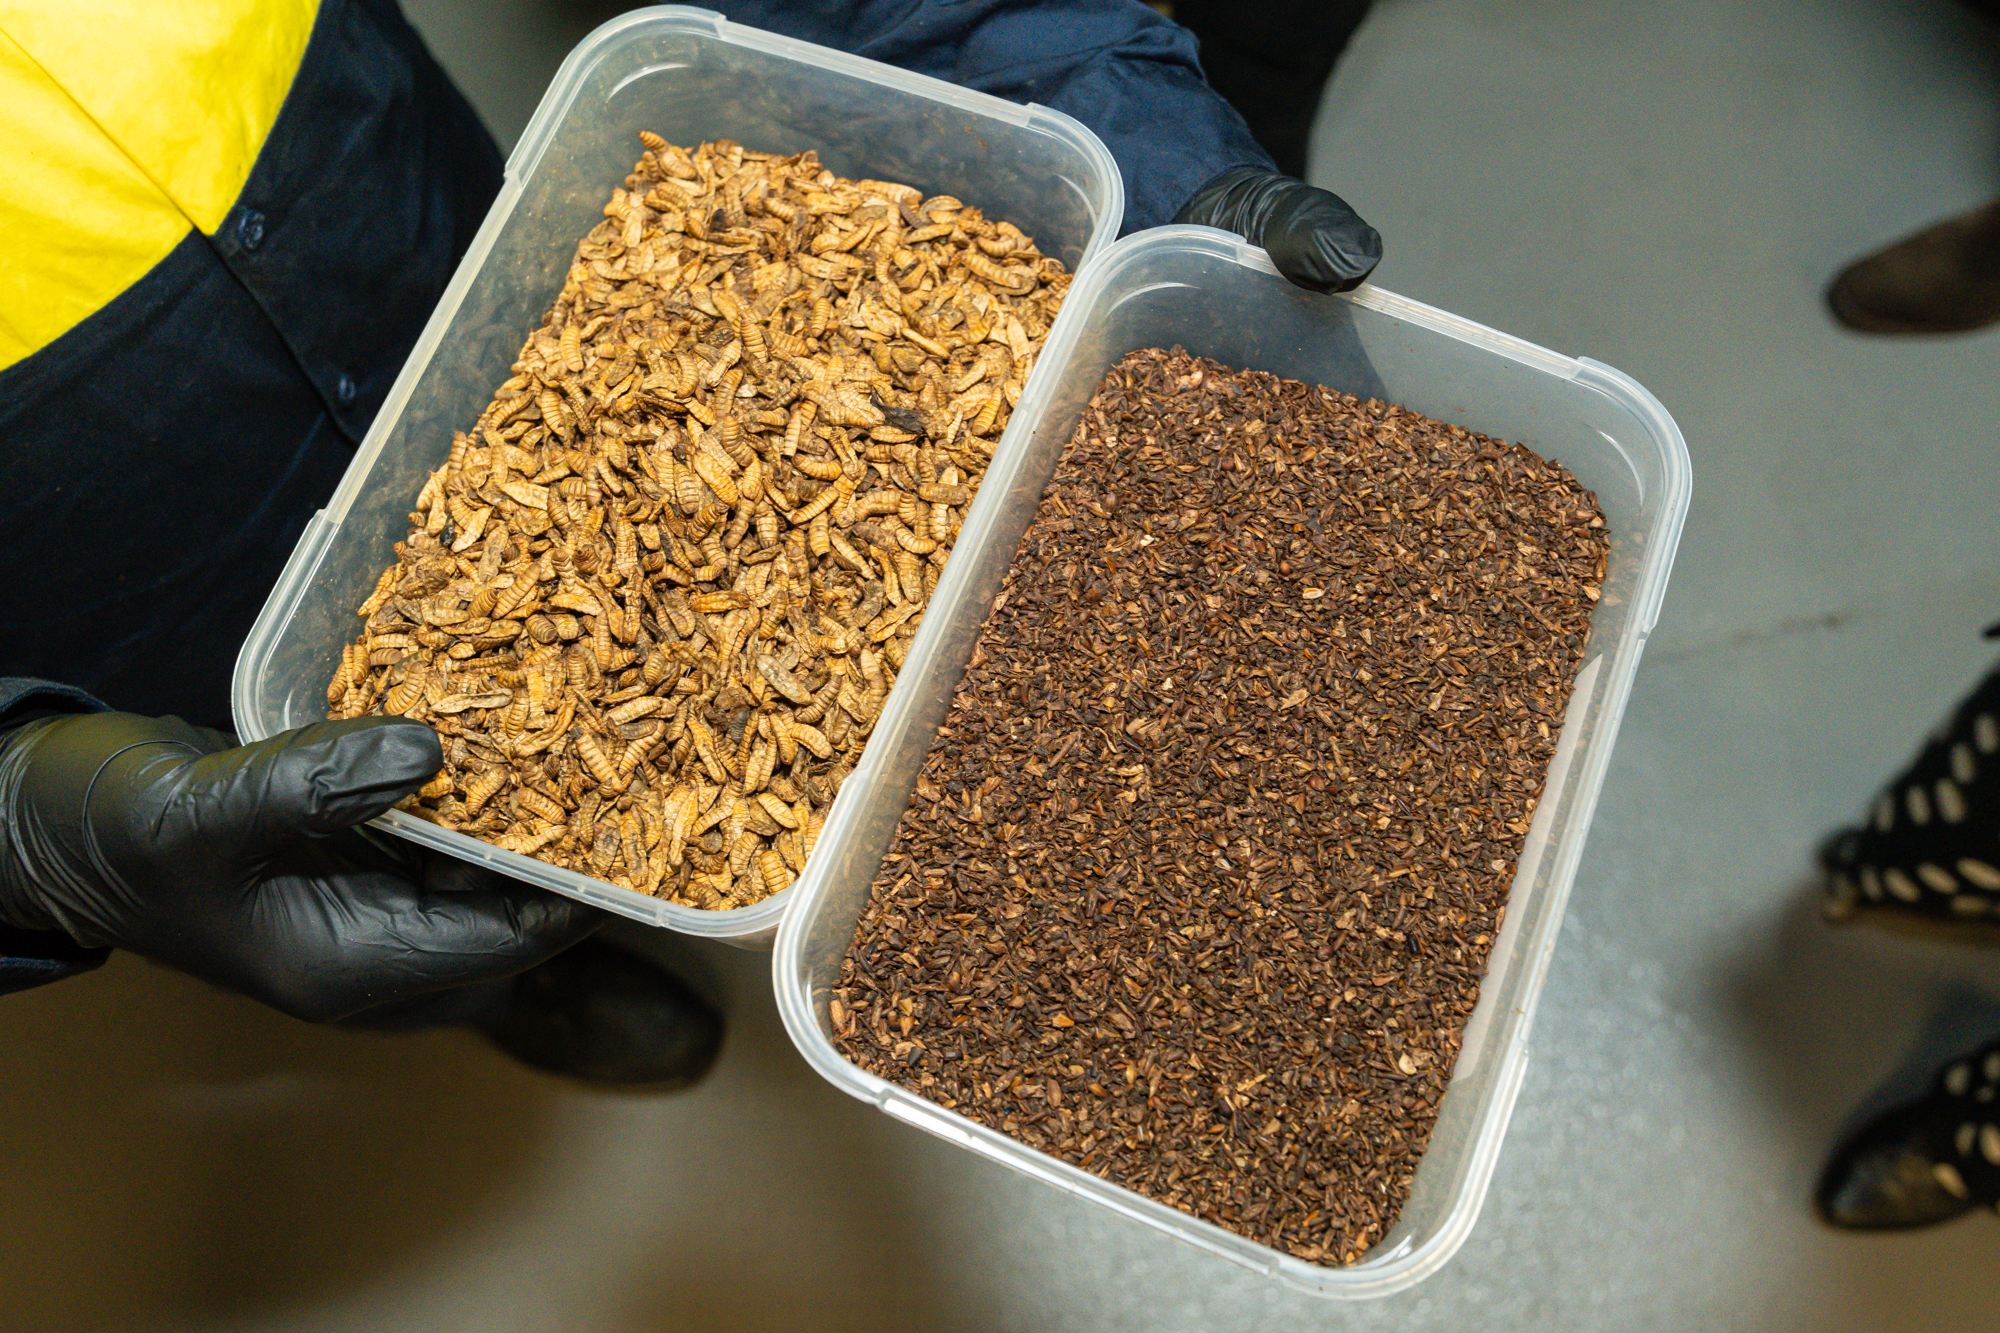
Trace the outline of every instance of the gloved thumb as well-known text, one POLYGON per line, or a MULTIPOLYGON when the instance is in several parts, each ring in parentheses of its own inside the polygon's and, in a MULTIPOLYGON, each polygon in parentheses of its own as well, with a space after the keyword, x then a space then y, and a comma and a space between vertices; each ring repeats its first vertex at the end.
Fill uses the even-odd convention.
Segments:
POLYGON ((1228 170, 1205 185, 1177 214, 1175 221, 1213 226, 1234 232, 1265 248, 1279 272, 1296 285, 1315 292, 1348 291, 1366 279, 1383 257, 1382 236, 1337 195, 1290 177, 1256 167, 1228 170))
POLYGON ((1268 200, 1262 240, 1276 267, 1294 284, 1315 291, 1347 291, 1359 285, 1381 261, 1383 250, 1380 234, 1337 195, 1310 186, 1274 191, 1268 200))
MULTIPOLYGON (((373 819, 432 776, 442 764, 441 742, 429 726, 403 719, 374 717, 311 724, 252 744, 194 759, 157 749, 137 749, 128 756, 137 768, 156 768, 164 788, 154 833, 163 843, 207 849, 228 848, 253 859, 275 851, 300 836, 317 837, 373 819)), ((148 785, 144 771, 127 776, 135 788, 148 785)))

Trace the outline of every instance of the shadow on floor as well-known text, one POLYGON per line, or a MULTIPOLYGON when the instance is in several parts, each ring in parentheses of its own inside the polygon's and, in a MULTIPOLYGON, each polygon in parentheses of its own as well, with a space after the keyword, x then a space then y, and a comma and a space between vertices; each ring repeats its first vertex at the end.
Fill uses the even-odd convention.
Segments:
POLYGON ((543 1156, 552 1084, 511 1067, 463 1032, 381 1037, 311 1027, 121 954, 98 974, 14 997, 0 1011, 0 1124, 5 1126, 6 1166, 0 1176, 0 1303, 13 1327, 45 1330, 126 1328, 162 1322, 251 1318, 300 1309, 426 1259, 496 1210, 543 1156))
MULTIPOLYGON (((1859 923, 1835 927, 1823 920, 1817 878, 1800 878, 1767 929, 1723 964, 1715 978, 1723 1014, 1736 1022, 1733 1044, 1746 1062, 1746 1093, 1761 1099, 1768 1132, 1781 1136, 1790 1168, 1778 1184, 1802 1218, 1810 1216, 1810 1192, 1834 1144, 1869 1117, 1920 1095, 1945 1060, 2000 1033, 2000 953, 1987 944, 1892 932, 1859 923)), ((1843 1233, 1814 1222, 1822 1280, 1836 1286, 1845 1328, 1919 1331, 1964 1318, 1969 1294, 1934 1276, 1990 1271, 1997 1240, 1992 1218, 1976 1214, 1941 1227, 1905 1233, 1843 1233)), ((2000 1307, 2000 1290, 1984 1306, 2000 1307)))
POLYGON ((1959 941, 1947 936, 1903 935, 1861 923, 1833 927, 1822 918, 1817 880, 1802 879, 1785 898, 1766 938, 1750 942, 1721 968, 1721 983, 1756 1067, 1753 1072, 1774 1118, 1800 1133, 1838 1133, 1889 1105, 1921 1094, 1930 1075, 1945 1059, 2000 1032, 2000 954, 1989 941, 1959 941))
POLYGON ((592 1272, 585 1324, 608 1333, 826 1327, 851 1321, 875 1329, 969 1327, 927 1219, 936 1206, 910 1174, 936 1160, 909 1130, 827 1086, 791 1049, 771 1000, 769 956, 614 926, 621 943, 670 964, 728 1012, 730 1029, 716 1072, 694 1095, 590 1097, 511 1064, 464 1031, 386 1035, 313 1028, 126 955, 89 977, 11 997, 0 1011, 0 1254, 0 1325, 53 1332, 248 1323, 281 1327, 361 1301, 372 1287, 464 1270, 466 1251, 490 1243, 496 1263, 522 1260, 513 1231, 523 1215, 560 1206, 568 1235, 543 1238, 529 1261, 592 1272), (600 1181, 595 1201, 557 1203, 578 1172, 600 1181))
POLYGON ((754 1333, 763 1330, 863 1327, 877 1333, 906 1329, 979 1329, 960 1289, 957 1256, 940 1253, 939 1199, 921 1178, 929 1162, 952 1152, 831 1087, 800 1058, 782 1028, 772 993, 769 955, 700 947, 661 932, 619 938, 728 996, 731 1049, 718 1089, 729 1112, 703 1127, 703 1140, 675 1146, 686 1160, 680 1185, 650 1225, 644 1261, 606 1286, 624 1291, 611 1299, 601 1333, 754 1333))

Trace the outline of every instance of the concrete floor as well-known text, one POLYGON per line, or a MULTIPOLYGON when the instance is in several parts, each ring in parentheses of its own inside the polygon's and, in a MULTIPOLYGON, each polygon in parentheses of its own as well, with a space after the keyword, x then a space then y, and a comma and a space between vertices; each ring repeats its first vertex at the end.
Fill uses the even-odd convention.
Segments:
MULTIPOLYGON (((983 1163, 832 1092, 794 1056, 775 1020, 765 958, 651 939, 726 997, 734 1027, 718 1072, 695 1094, 656 1100, 577 1094, 519 1070, 457 1033, 386 1039, 309 1029, 127 957, 95 976, 0 1002, 0 1327, 45 1330, 975 1330, 1515 1329, 1922 1330, 2000 1326, 2000 1225, 1986 1216, 1892 1240, 1835 1235, 1808 1220, 1804 1197, 1831 1135, 1867 1100, 1893 1094, 1933 1052, 2000 1030, 2000 955, 1823 927, 1806 892, 1810 846, 1853 812, 1994 655, 1977 630, 2000 615, 1999 335, 1895 344, 1844 336, 1822 317, 1817 292, 1847 257, 2000 190, 1996 39, 1947 0, 1716 0, 1700 5, 1606 7, 1577 0, 1382 0, 1322 108, 1314 179, 1344 192, 1389 238, 1381 285, 1636 375, 1676 414, 1695 458, 1696 493, 1673 587, 1636 686, 1541 1008, 1527 1083, 1480 1223, 1455 1261, 1409 1294, 1370 1305, 1331 1304, 1266 1288, 1237 1270, 983 1163)), ((524 121, 561 54, 604 13, 541 0, 420 0, 411 11, 504 138, 524 121)))

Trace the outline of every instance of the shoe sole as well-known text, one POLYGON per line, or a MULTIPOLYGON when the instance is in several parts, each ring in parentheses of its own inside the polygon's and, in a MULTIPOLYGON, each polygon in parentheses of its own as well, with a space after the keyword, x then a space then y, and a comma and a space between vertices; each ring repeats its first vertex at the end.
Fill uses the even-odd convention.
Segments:
POLYGON ((1904 938, 1939 944, 1993 948, 2000 947, 2000 923, 1921 916, 1864 903, 1857 903, 1851 913, 1831 923, 1843 928, 1861 926, 1904 938))
POLYGON ((1927 324, 1874 313, 1856 303, 1837 282, 1825 292, 1825 303, 1833 319, 1839 324, 1853 331, 1870 334, 1907 337, 1950 336, 1974 332, 1992 325, 2000 316, 1992 316, 1973 323, 1954 325, 1927 324))

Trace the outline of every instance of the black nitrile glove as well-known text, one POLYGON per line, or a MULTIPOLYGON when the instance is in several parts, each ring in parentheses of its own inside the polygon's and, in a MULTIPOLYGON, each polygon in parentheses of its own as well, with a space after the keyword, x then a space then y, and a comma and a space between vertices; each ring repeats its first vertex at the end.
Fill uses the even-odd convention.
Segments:
POLYGON ((35 720, 0 739, 0 921, 27 930, 59 930, 83 945, 123 947, 311 1021, 333 1021, 437 991, 518 973, 578 942, 601 923, 599 914, 582 904, 354 826, 385 811, 440 768, 441 747, 430 727, 400 719, 372 718, 309 725, 248 746, 177 720, 106 713, 35 720))
POLYGON ((1280 273, 1296 285, 1314 291, 1348 291, 1366 279, 1382 258, 1381 235, 1339 197, 1302 181, 1263 169, 1247 167, 1230 170, 1206 184, 1176 215, 1177 223, 1207 225, 1234 232, 1266 250, 1280 273))

